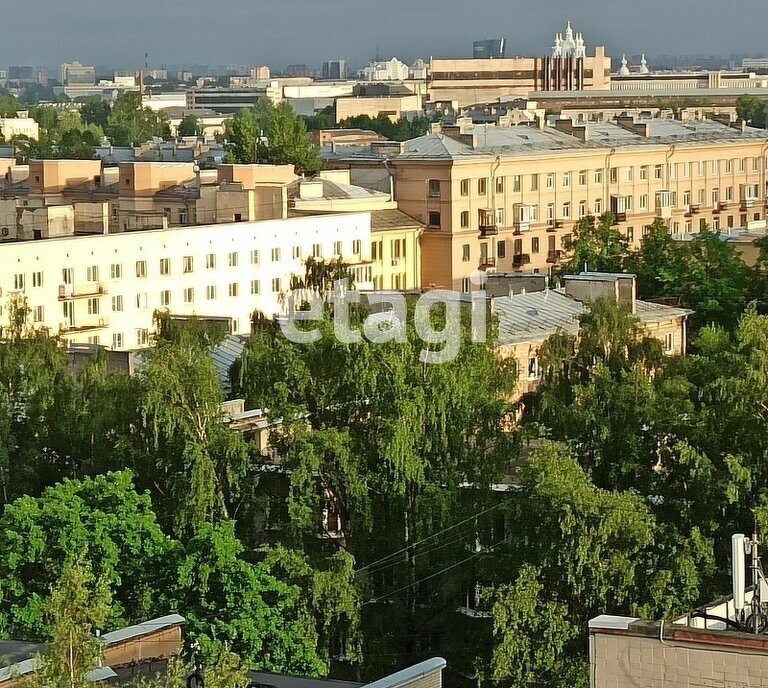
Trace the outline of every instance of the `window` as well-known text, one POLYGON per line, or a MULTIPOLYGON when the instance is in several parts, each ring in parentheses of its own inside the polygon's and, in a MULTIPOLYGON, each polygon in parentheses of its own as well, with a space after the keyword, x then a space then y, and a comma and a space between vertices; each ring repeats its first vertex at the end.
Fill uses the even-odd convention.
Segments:
POLYGON ((170 290, 164 290, 160 292, 160 302, 161 306, 170 306, 170 300, 171 302, 170 294, 170 290))
POLYGON ((342 242, 340 241, 335 241, 333 247, 333 251, 334 255, 341 256, 342 254, 342 242))
POLYGON ((361 240, 357 239, 355 239, 352 243, 352 253, 357 256, 360 255, 361 251, 361 240))
POLYGON ((595 200, 594 205, 594 213, 599 216, 602 212, 603 207, 602 204, 602 200, 603 199, 599 198, 595 200))
POLYGON ((123 299, 122 295, 116 295, 111 297, 111 310, 114 312, 123 312, 123 299))
POLYGON ((300 259, 301 257, 301 246, 293 246, 292 251, 292 258, 295 259, 300 259))
POLYGON ((571 206, 570 202, 565 202, 562 207, 562 217, 565 219, 569 219, 571 216, 571 206))
POLYGON ((626 232, 627 241, 631 244, 634 240, 634 227, 627 227, 626 232))
POLYGON ((683 206, 687 208, 691 203, 691 195, 690 191, 684 191, 682 196, 683 200, 683 206))
POLYGON ((715 175, 719 175, 719 160, 713 160, 712 163, 712 174, 715 175))
POLYGON ((625 169, 625 181, 629 182, 633 181, 633 169, 632 167, 628 167, 626 168, 625 169))
POLYGON ((504 240, 500 240, 497 244, 497 257, 500 258, 504 258, 506 254, 506 243, 504 240))
POLYGON ((687 162, 683 163, 683 174, 686 178, 691 176, 691 170, 692 166, 691 162, 687 162))
POLYGON ((32 287, 43 287, 43 274, 40 270, 32 273, 32 287))
POLYGON ((759 164, 760 158, 756 157, 752 159, 752 167, 753 171, 758 171, 759 169, 759 164))
POLYGON ((553 221, 555 218, 555 204, 550 202, 547 206, 547 221, 553 221))
POLYGON ((463 196, 468 196, 469 194, 469 181, 468 179, 464 179, 460 181, 460 195, 463 196))
POLYGON ((700 161, 699 160, 697 168, 698 176, 704 176, 705 172, 705 163, 704 161, 700 161))
POLYGON ((216 286, 214 285, 210 285, 206 286, 206 299, 209 300, 215 300, 216 298, 216 286))
POLYGON ((435 197, 440 198, 440 180, 434 179, 428 179, 428 197, 435 197))
POLYGON ((579 218, 584 218, 587 214, 587 202, 583 200, 579 202, 579 218))
POLYGON ((495 221, 496 225, 504 226, 504 209, 502 208, 500 209, 496 209, 495 214, 495 221))
POLYGON ((210 254, 206 254, 206 261, 205 263, 206 269, 216 269, 216 255, 212 253, 208 253, 210 254))
POLYGON ((727 159, 726 162, 726 173, 728 174, 732 173, 733 169, 733 163, 732 159, 727 159))
POLYGON ((260 293, 260 281, 258 280, 251 280, 250 285, 250 293, 253 295, 259 295, 260 293))
POLYGON ((259 250, 251 250, 250 253, 250 260, 251 264, 256 265, 260 264, 260 254, 259 250))
POLYGON ((183 256, 183 273, 189 273, 193 272, 194 266, 193 256, 183 256))
POLYGON ((185 303, 192 303, 194 300, 194 288, 191 287, 184 289, 183 295, 183 299, 185 303))
POLYGON ((618 182, 618 168, 614 167, 609 169, 609 183, 614 184, 618 182))
POLYGON ((674 333, 666 333, 664 336, 664 347, 665 353, 669 354, 674 352, 675 344, 675 337, 674 333))
POLYGON ((702 205, 706 203, 706 195, 705 197, 706 192, 705 189, 700 189, 698 195, 698 202, 701 206, 702 205))
POLYGON ((160 275, 164 276, 168 276, 170 273, 170 258, 161 258, 159 262, 159 271, 160 275))
POLYGON ((112 349, 119 349, 123 347, 123 337, 122 333, 113 333, 112 338, 112 349))
POLYGON ((534 356, 535 357, 529 357, 528 362, 528 379, 533 380, 540 378, 538 358, 534 356))
POLYGON ((87 266, 86 273, 88 282, 98 282, 99 278, 99 271, 97 265, 87 266))
MULTIPOLYGON (((503 176, 495 178, 495 189, 497 193, 503 193, 505 185, 505 180, 503 176)), ((520 190, 520 178, 517 174, 513 179, 513 190, 519 192, 520 190)))
MULTIPOLYGON (((281 250, 279 247, 275 247, 271 249, 271 262, 279 262, 281 259, 281 250)), ((314 256, 317 257, 319 256, 314 256)))
POLYGON ((486 195, 487 185, 487 179, 485 178, 482 178, 478 179, 478 194, 481 195, 486 195))
POLYGON ((564 188, 567 188, 571 186, 571 173, 569 172, 565 172, 562 177, 562 184, 564 188))
POLYGON ((428 225, 434 227, 440 227, 440 212, 434 211, 429 211, 428 216, 428 225))
POLYGON ((549 189, 553 189, 555 184, 555 174, 553 173, 547 173, 546 180, 546 188, 549 189))
POLYGON ((540 239, 537 237, 533 237, 531 241, 531 251, 534 255, 535 254, 539 253, 540 247, 540 239))
POLYGON ((146 261, 142 260, 140 261, 136 261, 135 268, 135 273, 137 278, 146 278, 147 274, 147 268, 146 261))
POLYGON ((140 329, 136 329, 136 342, 138 346, 142 346, 148 344, 148 330, 143 328, 138 328, 140 329))
POLYGON ((676 173, 677 165, 673 163, 668 164, 668 177, 671 181, 672 180, 676 179, 676 173))
POLYGON ((470 261, 470 244, 463 244, 462 247, 462 262, 466 262, 470 261))
POLYGON ((730 186, 725 188, 725 200, 729 202, 734 200, 733 199, 733 187, 730 186))
POLYGON ((534 173, 531 177, 531 191, 538 191, 539 187, 539 175, 534 173))
POLYGON ((594 171, 594 183, 597 184, 602 184, 603 182, 603 170, 599 169, 594 171))
POLYGON ((662 180, 663 178, 663 166, 661 165, 655 165, 654 168, 654 179, 657 180, 662 180))
POLYGON ((464 293, 469 293, 470 291, 470 282, 469 278, 463 278, 461 282, 461 291, 464 293))
POLYGON ((33 313, 33 320, 36 324, 44 321, 44 308, 42 305, 34 306, 33 313))
POLYGON ((648 195, 646 194, 641 194, 639 200, 639 208, 641 211, 644 210, 648 210, 648 195))
POLYGON ((469 226, 469 212, 467 211, 462 211, 460 215, 460 224, 461 228, 468 228, 469 226))
POLYGON ((238 297, 239 293, 239 283, 235 282, 228 285, 228 289, 229 297, 233 298, 238 297))
POLYGON ((280 278, 273 278, 272 281, 272 292, 275 293, 279 293, 281 289, 281 282, 280 278))
POLYGON ((91 298, 87 300, 87 311, 89 315, 99 315, 99 302, 98 298, 91 298))
POLYGON ((648 178, 648 165, 642 165, 640 168, 639 179, 642 180, 647 180, 648 178))
POLYGON ((371 243, 371 256, 372 260, 379 262, 383 261, 383 241, 375 241, 371 243))
POLYGON ((321 244, 317 243, 316 243, 312 245, 312 256, 316 258, 320 258, 322 253, 322 248, 321 244))
POLYGON ((717 208, 719 204, 719 189, 716 188, 712 190, 711 195, 712 207, 717 208))
POLYGON ((73 285, 73 268, 62 268, 62 280, 65 285, 73 285))
POLYGON ((111 279, 120 279, 122 275, 122 265, 118 263, 116 264, 111 264, 110 269, 110 275, 111 279))
POLYGON ((14 275, 14 289, 18 291, 23 291, 25 288, 25 275, 22 273, 18 273, 14 275))
POLYGON ((138 310, 146 310, 147 308, 148 301, 147 297, 147 293, 137 293, 136 298, 136 306, 138 310))

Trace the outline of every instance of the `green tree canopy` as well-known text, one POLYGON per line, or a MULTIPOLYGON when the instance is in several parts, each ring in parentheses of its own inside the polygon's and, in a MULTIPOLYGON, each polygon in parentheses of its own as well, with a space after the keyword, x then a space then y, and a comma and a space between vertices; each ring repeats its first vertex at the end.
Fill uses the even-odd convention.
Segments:
POLYGON ((311 144, 304 122, 296 116, 289 104, 283 103, 275 106, 263 98, 256 107, 250 110, 242 110, 227 122, 225 135, 227 140, 228 158, 231 162, 249 164, 259 161, 274 164, 293 164, 297 173, 312 174, 320 170, 321 162, 317 148, 311 144))
POLYGON ((166 115, 154 112, 151 108, 143 105, 141 93, 136 92, 126 92, 119 95, 115 100, 108 118, 107 134, 116 146, 137 146, 151 140, 155 137, 169 138, 169 132, 166 115))

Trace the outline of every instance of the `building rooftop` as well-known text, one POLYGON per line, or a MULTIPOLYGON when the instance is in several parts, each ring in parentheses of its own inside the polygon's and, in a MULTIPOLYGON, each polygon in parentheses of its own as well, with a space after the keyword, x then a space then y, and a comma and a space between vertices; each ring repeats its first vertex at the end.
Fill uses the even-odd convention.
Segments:
POLYGON ((396 159, 449 159, 456 160, 476 156, 525 156, 535 154, 557 154, 567 150, 583 150, 626 147, 638 147, 737 142, 747 140, 765 140, 765 130, 751 127, 737 128, 714 121, 686 123, 677 120, 657 119, 644 119, 631 122, 626 126, 605 122, 574 126, 575 135, 550 126, 543 129, 524 126, 501 127, 485 124, 475 125, 458 138, 441 133, 432 133, 403 142, 400 152, 389 147, 379 155, 370 147, 349 148, 339 151, 324 151, 324 157, 340 159, 390 157, 396 159))
MULTIPOLYGON (((579 318, 588 308, 583 303, 565 295, 563 289, 550 289, 548 290, 493 298, 493 309, 499 320, 499 344, 504 345, 543 340, 560 331, 573 335, 577 334, 579 329, 579 318)), ((690 315, 694 311, 636 299, 635 304, 635 317, 642 323, 690 315)))
POLYGON ((415 226, 423 226, 420 222, 400 210, 394 209, 387 209, 383 210, 375 210, 371 211, 371 231, 404 228, 411 228, 415 226))

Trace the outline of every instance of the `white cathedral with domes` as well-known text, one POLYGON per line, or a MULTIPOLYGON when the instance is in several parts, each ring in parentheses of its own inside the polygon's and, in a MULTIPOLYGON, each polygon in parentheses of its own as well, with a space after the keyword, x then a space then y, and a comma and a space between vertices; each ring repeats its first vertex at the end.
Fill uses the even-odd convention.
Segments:
POLYGON ((565 57, 582 58, 586 56, 586 47, 582 33, 574 33, 570 20, 569 19, 565 34, 560 33, 556 34, 552 51, 552 57, 560 58, 565 57))

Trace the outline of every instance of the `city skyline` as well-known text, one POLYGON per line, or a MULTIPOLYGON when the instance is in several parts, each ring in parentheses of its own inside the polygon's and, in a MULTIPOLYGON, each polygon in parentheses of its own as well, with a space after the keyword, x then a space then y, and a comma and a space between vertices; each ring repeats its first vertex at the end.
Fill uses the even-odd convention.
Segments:
POLYGON ((508 40, 507 55, 547 54, 555 32, 562 31, 568 18, 584 36, 590 53, 595 45, 605 45, 610 56, 618 59, 622 53, 721 55, 764 52, 761 24, 768 19, 768 6, 758 0, 738 0, 726 6, 711 0, 679 0, 673 5, 656 0, 622 6, 619 14, 614 3, 602 0, 578 7, 560 0, 533 9, 498 0, 482 0, 471 14, 454 21, 463 7, 455 0, 439 3, 432 1, 418 5, 395 0, 384 13, 373 14, 363 4, 345 0, 331 0, 323 5, 296 0, 287 13, 284 5, 233 0, 222 14, 218 38, 208 2, 171 0, 161 3, 137 0, 129 6, 106 6, 94 0, 74 0, 68 4, 51 6, 43 0, 13 1, 4 9, 7 26, 27 26, 30 32, 9 32, 0 48, 0 64, 54 65, 75 59, 87 64, 141 66, 147 51, 150 65, 205 63, 213 65, 266 63, 278 67, 297 62, 315 66, 327 59, 345 58, 353 64, 363 64, 378 53, 383 57, 395 55, 409 62, 418 57, 470 57, 473 40, 498 36, 508 40), (692 16, 707 16, 707 24, 694 32, 687 29, 692 16), (312 21, 294 21, 300 15, 307 15, 312 21), (738 44, 731 38, 738 31, 738 44))

